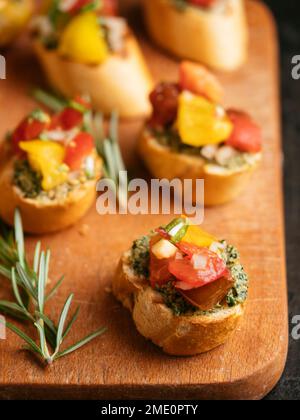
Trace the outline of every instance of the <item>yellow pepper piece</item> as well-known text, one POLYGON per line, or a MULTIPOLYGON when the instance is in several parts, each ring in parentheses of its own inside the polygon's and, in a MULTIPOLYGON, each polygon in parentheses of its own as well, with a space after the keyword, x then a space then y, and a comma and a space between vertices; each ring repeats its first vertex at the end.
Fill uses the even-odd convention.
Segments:
POLYGON ((227 116, 218 116, 217 110, 217 106, 203 97, 194 95, 189 92, 183 92, 179 98, 179 102, 178 119, 177 123, 180 136, 183 143, 191 146, 198 147, 211 144, 218 144, 228 139, 233 129, 233 125, 227 116))
POLYGON ((61 37, 59 48, 59 54, 80 63, 89 64, 99 64, 105 61, 108 57, 109 53, 107 44, 96 14, 92 12, 87 12, 75 16, 66 27, 61 37))
POLYGON ((30 17, 33 11, 33 0, 21 0, 17 1, 7 0, 0 0, 0 46, 2 47, 7 45, 12 42, 26 24, 30 17))
POLYGON ((49 141, 33 140, 35 141, 20 142, 19 147, 28 154, 28 160, 31 167, 42 175, 42 187, 44 191, 48 191, 62 184, 67 180, 68 174, 68 170, 67 166, 63 164, 65 156, 65 148, 61 145, 55 142, 49 141))
POLYGON ((210 247, 212 243, 217 242, 219 242, 219 240, 210 234, 204 231, 199 227, 195 225, 190 225, 188 228, 186 235, 183 237, 182 242, 186 242, 200 247, 210 247))

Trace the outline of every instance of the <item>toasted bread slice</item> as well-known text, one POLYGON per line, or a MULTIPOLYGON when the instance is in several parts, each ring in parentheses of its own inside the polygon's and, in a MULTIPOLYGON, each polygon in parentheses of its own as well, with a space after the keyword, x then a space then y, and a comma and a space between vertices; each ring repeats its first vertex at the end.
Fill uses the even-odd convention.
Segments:
POLYGON ((24 28, 32 15, 34 11, 34 0, 23 0, 19 1, 0 1, 0 48, 6 47, 13 42, 20 33, 24 28))
POLYGON ((217 8, 211 10, 189 5, 182 10, 176 9, 175 2, 168 0, 144 0, 144 5, 146 21, 150 35, 156 43, 165 49, 179 57, 201 62, 207 65, 220 70, 231 71, 236 69, 246 61, 247 55, 248 33, 244 4, 244 0, 227 0, 217 8))
POLYGON ((193 314, 176 316, 164 303, 161 294, 150 287, 149 283, 143 278, 136 276, 130 265, 130 251, 124 254, 119 264, 116 275, 113 281, 113 292, 115 296, 125 307, 131 311, 133 319, 138 330, 142 335, 160 347, 168 354, 178 356, 192 356, 209 351, 225 343, 237 326, 244 313, 244 305, 241 304, 231 308, 224 308, 205 315, 201 315, 193 314))
MULTIPOLYGON (((158 179, 164 179, 172 180, 176 178, 183 180, 190 179, 194 181, 197 179, 203 179, 205 183, 205 205, 208 206, 220 205, 228 202, 236 198, 245 188, 250 181, 253 172, 257 167, 261 159, 261 155, 257 154, 252 164, 243 166, 237 170, 231 170, 215 165, 208 164, 203 158, 175 152, 168 147, 161 145, 149 131, 145 130, 139 140, 138 147, 139 152, 151 174, 158 179)), ((196 202, 196 195, 194 190, 193 198, 196 202)))
POLYGON ((36 199, 25 198, 19 188, 13 185, 14 159, 10 157, 10 160, 1 166, 0 177, 0 188, 1 192, 0 205, 0 217, 8 224, 13 225, 15 208, 19 208, 22 216, 24 230, 29 233, 38 234, 50 233, 65 229, 79 221, 91 207, 95 201, 96 197, 96 180, 91 180, 81 185, 73 191, 69 192, 66 198, 62 199, 55 199, 46 202, 36 199))
POLYGON ((121 117, 126 118, 132 118, 149 115, 151 111, 150 103, 148 98, 150 93, 153 88, 153 81, 145 62, 137 42, 133 35, 129 34, 126 38, 124 55, 118 54, 111 54, 109 58, 103 63, 99 65, 88 65, 74 62, 60 56, 56 50, 47 50, 39 41, 35 41, 35 50, 38 57, 53 88, 57 90, 67 97, 73 97, 79 94, 89 94, 91 98, 93 107, 107 115, 111 114, 114 111, 118 111, 121 117))

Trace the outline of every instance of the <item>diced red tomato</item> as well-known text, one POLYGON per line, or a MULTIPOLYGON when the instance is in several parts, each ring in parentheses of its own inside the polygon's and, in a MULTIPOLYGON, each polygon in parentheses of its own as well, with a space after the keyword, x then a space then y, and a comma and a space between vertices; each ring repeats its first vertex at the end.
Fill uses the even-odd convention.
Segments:
POLYGON ((158 259, 151 251, 154 244, 161 240, 161 237, 158 235, 151 239, 150 246, 150 282, 152 287, 155 288, 156 285, 160 286, 165 284, 174 279, 169 271, 169 262, 174 258, 166 259, 158 259))
POLYGON ((196 255, 198 251, 199 253, 199 249, 204 249, 202 248, 198 248, 200 247, 191 243, 185 242, 182 241, 176 245, 179 250, 187 257, 190 259, 192 258, 195 253, 196 255))
POLYGON ((207 249, 184 243, 186 244, 181 243, 181 249, 187 256, 181 259, 174 259, 170 261, 168 267, 169 271, 177 280, 174 287, 184 290, 189 290, 201 287, 211 283, 219 279, 224 276, 228 277, 228 270, 224 261, 216 254, 207 249))
POLYGON ((229 110, 228 115, 230 119, 233 123, 234 127, 233 131, 230 137, 227 141, 226 144, 243 152, 253 153, 257 153, 261 151, 262 147, 262 133, 260 127, 254 122, 252 120, 250 116, 244 113, 237 111, 233 110, 229 110))
POLYGON ((78 95, 74 98, 73 102, 75 102, 82 106, 86 109, 91 109, 92 106, 91 105, 90 101, 86 100, 86 99, 79 95, 78 95))
POLYGON ((171 239, 170 235, 162 228, 157 228, 155 231, 164 239, 169 240, 171 239))
POLYGON ((180 89, 177 84, 169 83, 160 83, 153 91, 150 95, 150 101, 153 107, 153 114, 151 119, 149 123, 151 127, 163 127, 167 125, 172 124, 175 120, 177 116, 178 104, 178 100, 180 89))
POLYGON ((65 162, 71 170, 75 170, 79 169, 82 163, 83 159, 90 155, 92 152, 94 147, 94 143, 93 138, 90 134, 82 132, 77 135, 66 148, 65 162))
POLYGON ((210 7, 214 4, 216 0, 188 0, 188 4, 189 3, 195 6, 202 7, 210 7))
POLYGON ((90 4, 94 1, 92 0, 60 0, 60 9, 65 12, 71 13, 75 13, 78 12, 81 8, 90 4))
MULTIPOLYGON (((74 14, 84 7, 89 5, 90 4, 95 3, 95 0, 61 0, 60 5, 61 10, 69 13, 74 14)), ((102 0, 101 14, 107 16, 113 16, 117 15, 118 9, 117 0, 102 0)))
POLYGON ((50 129, 53 129, 60 128, 64 130, 70 130, 75 127, 81 125, 83 122, 83 113, 73 108, 66 108, 59 114, 53 116, 51 124, 50 129))
POLYGON ((191 92, 197 95, 204 96, 210 100, 217 103, 221 102, 222 98, 224 94, 222 86, 220 84, 213 74, 208 71, 204 66, 187 61, 183 61, 180 66, 179 73, 180 80, 179 83, 182 90, 186 90, 191 92))
POLYGON ((116 0, 102 0, 102 5, 101 14, 105 16, 117 16, 118 14, 118 1, 116 0))
POLYGON ((19 142, 24 141, 34 140, 38 139, 41 134, 48 126, 50 122, 50 116, 47 122, 47 114, 45 114, 45 121, 41 121, 41 119, 38 119, 31 115, 25 118, 17 127, 12 135, 12 145, 14 153, 19 154, 23 153, 19 147, 19 142))
MULTIPOLYGON (((83 119, 84 113, 79 109, 74 106, 70 105, 64 109, 58 114, 54 115, 51 122, 50 129, 54 130, 55 129, 60 128, 63 130, 70 130, 75 127, 83 125, 83 119)), ((87 110, 91 108, 91 105, 80 96, 78 96, 72 101, 82 107, 83 107, 83 110, 87 110)))

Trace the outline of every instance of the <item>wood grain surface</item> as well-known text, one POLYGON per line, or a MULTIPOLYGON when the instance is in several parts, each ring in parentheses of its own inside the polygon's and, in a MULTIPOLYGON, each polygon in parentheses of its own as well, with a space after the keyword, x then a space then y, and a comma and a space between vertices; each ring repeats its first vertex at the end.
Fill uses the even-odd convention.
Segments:
MULTIPOLYGON (((249 2, 248 11, 251 34, 250 59, 240 71, 234 74, 219 75, 226 88, 226 105, 248 110, 262 126, 264 135, 264 161, 246 192, 236 201, 228 205, 206 210, 204 227, 221 238, 225 238, 238 247, 251 282, 249 302, 243 323, 227 344, 209 353, 191 358, 173 358, 166 355, 138 334, 129 315, 114 299, 109 288, 120 254, 130 246, 132 240, 169 219, 164 216, 99 216, 94 208, 76 227, 55 235, 42 237, 43 246, 52 248, 52 263, 51 278, 55 279, 65 272, 66 280, 50 311, 55 317, 69 292, 75 292, 75 302, 81 304, 82 310, 76 329, 70 337, 71 341, 102 325, 108 326, 108 333, 83 349, 45 370, 33 362, 31 356, 19 351, 22 342, 9 332, 6 341, 0 341, 0 398, 170 398, 205 398, 260 399, 270 391, 280 378, 286 359, 288 336, 282 188, 282 157, 280 137, 277 48, 276 30, 271 15, 261 3, 249 2)), ((26 94, 31 86, 44 84, 40 69, 25 42, 21 41, 6 56, 8 64, 8 79, 0 84, 0 138, 9 129, 13 128, 20 118, 35 105, 26 94)), ((155 79, 176 80, 178 64, 156 49, 139 33, 144 51, 155 79)), ((121 142, 127 165, 133 175, 144 175, 144 170, 135 153, 135 143, 144 122, 123 122, 121 129, 121 142)), ((26 244, 31 253, 36 239, 28 237, 26 244)), ((1 281, 0 298, 7 295, 1 281)))

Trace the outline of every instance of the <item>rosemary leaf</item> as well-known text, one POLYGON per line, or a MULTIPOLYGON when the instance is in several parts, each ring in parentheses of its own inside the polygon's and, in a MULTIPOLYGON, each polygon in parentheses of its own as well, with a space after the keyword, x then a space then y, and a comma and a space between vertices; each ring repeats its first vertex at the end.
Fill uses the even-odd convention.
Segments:
POLYGON ((48 294, 47 294, 45 298, 45 302, 46 302, 52 298, 55 294, 62 283, 64 281, 65 277, 64 274, 58 281, 48 294))
POLYGON ((115 161, 111 142, 109 139, 105 139, 103 143, 103 150, 106 166, 108 170, 109 176, 109 178, 115 182, 116 183, 117 182, 118 172, 115 161))
POLYGON ((12 288, 13 288, 14 295, 17 301, 21 308, 22 308, 25 310, 26 310, 25 306, 23 302, 20 294, 19 291, 17 283, 16 276, 15 268, 13 266, 11 273, 12 288))
POLYGON ((55 336, 56 338, 57 330, 57 329, 54 324, 44 313, 39 313, 41 312, 36 311, 36 315, 43 320, 48 327, 55 336))
POLYGON ((39 333, 40 339, 40 349, 43 356, 47 363, 51 364, 52 362, 47 345, 46 339, 43 322, 44 321, 40 320, 34 324, 36 327, 39 333))
POLYGON ((52 321, 44 314, 39 313, 41 312, 36 311, 35 313, 37 317, 43 320, 44 322, 45 335, 48 343, 49 343, 52 349, 54 350, 56 346, 56 337, 57 331, 56 327, 52 321))
POLYGON ((28 274, 22 267, 18 262, 16 265, 16 268, 19 275, 21 282, 22 282, 25 289, 30 296, 35 300, 37 300, 36 292, 32 283, 32 281, 29 276, 28 274))
POLYGON ((62 342, 63 336, 64 327, 66 319, 68 315, 69 311, 74 295, 72 293, 68 298, 65 304, 61 313, 60 318, 58 325, 56 341, 56 351, 57 353, 62 342))
POLYGON ((19 210, 17 209, 15 213, 15 236, 17 247, 19 263, 23 269, 24 267, 25 269, 25 256, 24 237, 22 223, 22 222, 19 210))
POLYGON ((83 346, 89 343, 89 342, 102 335, 108 330, 106 329, 108 328, 104 327, 89 335, 80 341, 61 352, 57 353, 57 354, 54 358, 54 360, 56 360, 69 354, 77 350, 83 346))
POLYGON ((11 279, 11 271, 2 265, 0 265, 0 275, 1 275, 7 279, 11 279))
POLYGON ((0 301, 0 310, 1 312, 11 316, 19 320, 29 320, 30 318, 25 310, 23 309, 18 305, 12 302, 4 301, 0 301))
POLYGON ((41 254, 39 269, 38 282, 38 304, 40 313, 44 312, 45 292, 45 272, 46 266, 45 268, 46 263, 45 262, 45 255, 43 251, 41 254))
POLYGON ((96 140, 99 141, 100 145, 102 143, 105 137, 104 132, 103 116, 101 113, 97 112, 95 115, 94 120, 94 124, 93 129, 94 127, 93 133, 96 140))
POLYGON ((109 127, 109 136, 113 142, 118 143, 118 112, 114 111, 111 116, 109 127))
POLYGON ((61 112, 66 105, 66 103, 64 100, 60 99, 53 95, 41 89, 35 89, 32 93, 33 98, 38 102, 39 102, 54 112, 61 112))
POLYGON ((65 340, 69 333, 73 325, 76 321, 78 317, 80 309, 80 306, 78 306, 76 310, 68 324, 64 332, 63 336, 63 340, 65 340))
POLYGON ((22 339, 37 353, 41 356, 43 356, 42 352, 41 350, 33 340, 26 334, 14 325, 9 322, 5 321, 3 322, 0 318, 0 323, 2 322, 8 328, 22 339))
POLYGON ((38 274, 39 263, 40 259, 41 246, 41 242, 39 241, 36 246, 35 251, 34 258, 34 262, 33 269, 36 274, 38 274))

